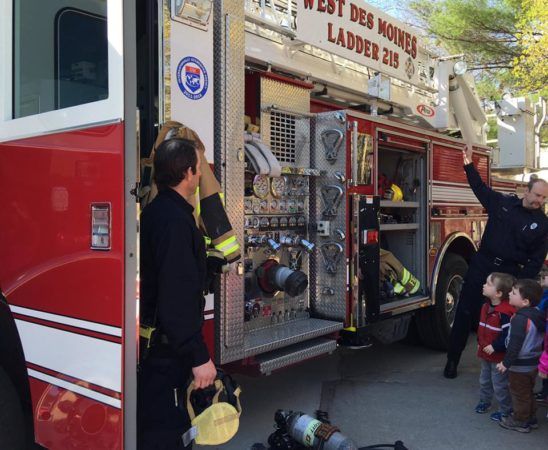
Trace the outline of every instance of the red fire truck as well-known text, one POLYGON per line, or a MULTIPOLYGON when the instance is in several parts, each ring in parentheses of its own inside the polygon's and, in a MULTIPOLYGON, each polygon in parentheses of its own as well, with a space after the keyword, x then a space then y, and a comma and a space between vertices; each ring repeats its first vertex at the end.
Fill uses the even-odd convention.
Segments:
MULTIPOLYGON (((0 448, 21 449, 26 435, 50 449, 133 449, 136 444, 136 379, 138 327, 138 205, 150 182, 149 170, 143 164, 163 123, 175 119, 198 132, 224 192, 226 210, 243 255, 207 300, 204 331, 217 364, 236 363, 265 373, 335 350, 339 341, 361 346, 370 335, 386 343, 404 337, 413 319, 426 346, 445 347, 467 262, 476 250, 487 216, 466 183, 461 154, 465 141, 475 145, 474 161, 483 179, 490 180, 489 150, 483 145, 484 117, 458 59, 436 60, 418 45, 419 38, 408 27, 363 2, 327 1, 95 0, 3 1, 0 7, 0 189, 7 201, 0 222, 0 424, 0 448), (414 280, 412 288, 394 289, 407 280, 383 276, 381 253, 389 252, 414 280)), ((499 181, 498 188, 512 193, 514 184, 499 181)))

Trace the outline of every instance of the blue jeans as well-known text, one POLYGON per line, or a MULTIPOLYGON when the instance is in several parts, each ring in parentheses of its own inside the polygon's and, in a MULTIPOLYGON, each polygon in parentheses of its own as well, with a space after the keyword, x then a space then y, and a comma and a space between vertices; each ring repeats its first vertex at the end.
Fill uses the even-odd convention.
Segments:
POLYGON ((509 388, 508 375, 508 371, 502 374, 496 368, 496 363, 491 362, 481 359, 481 369, 479 381, 480 383, 480 401, 487 403, 491 403, 494 395, 499 404, 499 410, 504 414, 509 414, 512 410, 512 403, 509 388))

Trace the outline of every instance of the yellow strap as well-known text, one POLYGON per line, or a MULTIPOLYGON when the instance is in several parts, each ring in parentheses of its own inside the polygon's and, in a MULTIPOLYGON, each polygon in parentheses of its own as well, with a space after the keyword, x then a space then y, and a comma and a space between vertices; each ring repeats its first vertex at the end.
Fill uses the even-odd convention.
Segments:
POLYGON ((234 391, 234 395, 236 396, 237 401, 237 405, 238 417, 240 417, 242 410, 240 400, 241 388, 239 387, 234 391))
POLYGON ((212 241, 209 237, 204 235, 204 239, 206 247, 209 247, 210 246, 212 241))
MULTIPOLYGON (((193 380, 187 388, 186 404, 187 402, 187 410, 189 414, 189 417, 191 421, 196 417, 194 409, 190 400, 190 397, 193 390, 195 390, 195 385, 193 380)), ((212 403, 218 403, 218 399, 220 394, 224 388, 223 384, 222 384, 221 380, 216 379, 214 383, 216 389, 216 393, 213 399, 212 403)))
POLYGON ((151 327, 140 326, 139 333, 140 337, 142 337, 150 340, 152 335, 155 330, 155 328, 151 327))

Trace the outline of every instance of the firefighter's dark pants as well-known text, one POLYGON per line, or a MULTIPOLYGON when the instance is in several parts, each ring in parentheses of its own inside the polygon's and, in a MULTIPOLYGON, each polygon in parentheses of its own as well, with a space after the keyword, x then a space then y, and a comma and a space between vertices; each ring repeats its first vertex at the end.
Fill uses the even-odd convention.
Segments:
POLYGON ((509 264, 481 253, 476 253, 471 260, 469 268, 465 276, 450 337, 447 359, 458 363, 467 341, 472 325, 476 323, 479 318, 479 314, 485 298, 483 295, 483 286, 489 274, 493 272, 501 272, 511 274, 515 276, 518 270, 518 266, 514 263, 509 264))
POLYGON ((138 450, 164 450, 192 448, 192 443, 187 447, 183 447, 182 434, 186 432, 190 426, 190 420, 186 411, 186 405, 184 401, 187 383, 191 374, 191 365, 179 358, 169 357, 165 355, 158 356, 152 354, 141 363, 138 378, 138 450), (178 407, 175 398, 178 393, 178 407))

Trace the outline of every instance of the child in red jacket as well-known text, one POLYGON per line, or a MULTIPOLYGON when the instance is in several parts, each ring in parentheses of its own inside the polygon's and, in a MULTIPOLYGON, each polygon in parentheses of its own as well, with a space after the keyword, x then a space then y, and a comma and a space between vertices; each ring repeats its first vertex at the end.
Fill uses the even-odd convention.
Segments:
POLYGON ((497 371, 496 365, 504 359, 506 349, 505 342, 510 323, 510 319, 516 310, 509 303, 509 295, 515 280, 510 274, 494 272, 489 275, 483 287, 483 294, 487 299, 481 310, 480 320, 477 333, 478 343, 478 356, 481 362, 480 383, 480 400, 475 409, 476 413, 482 414, 490 411, 493 395, 498 399, 499 411, 492 413, 490 419, 501 422, 502 417, 508 416, 512 410, 512 406, 508 383, 508 374, 497 371))

